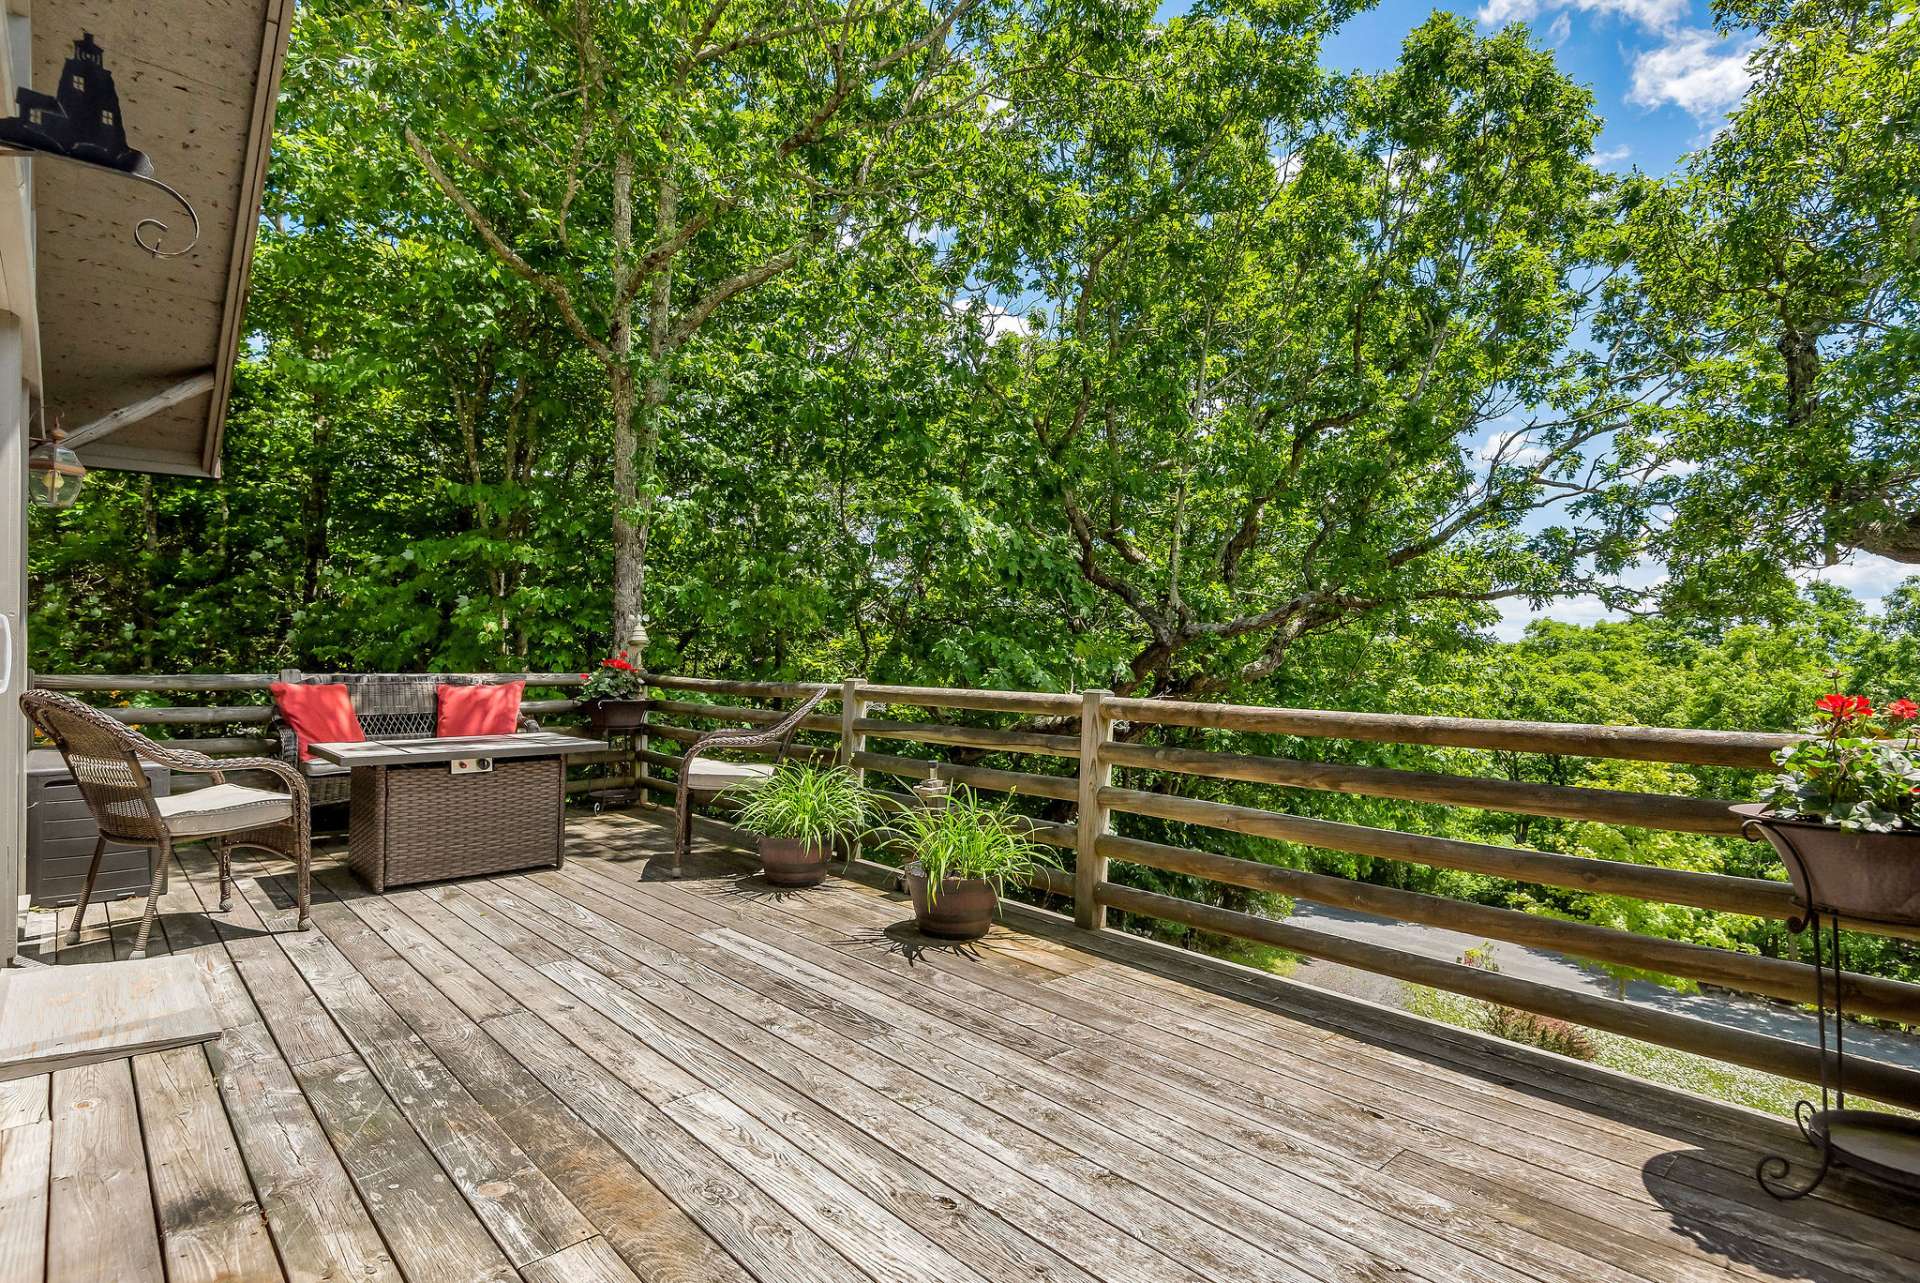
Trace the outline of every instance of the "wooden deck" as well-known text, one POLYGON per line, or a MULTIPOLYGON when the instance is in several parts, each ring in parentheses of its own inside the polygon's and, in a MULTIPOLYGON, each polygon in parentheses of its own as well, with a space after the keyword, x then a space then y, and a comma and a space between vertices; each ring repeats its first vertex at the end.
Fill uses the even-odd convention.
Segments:
MULTIPOLYGON (((209 861, 193 851, 162 905, 164 946, 198 958, 226 1031, 221 1041, 0 1085, 0 1283, 192 1283, 287 1279, 401 1283, 802 1283, 1399 1281, 1725 1283, 1729 1280, 1912 1280, 1920 1276, 1920 1214, 1846 1180, 1805 1204, 1776 1205, 1752 1184, 1754 1158, 1790 1128, 1125 939, 1089 936, 1038 918, 970 950, 922 946, 896 897, 839 879, 814 892, 778 894, 710 850, 682 883, 645 878, 665 833, 643 818, 581 818, 565 870, 365 895, 334 865, 318 880, 313 932, 291 933, 289 886, 266 865, 246 866, 233 913, 216 919, 209 861)), ((134 905, 119 904, 83 944, 51 959, 97 961, 127 947, 134 905)))

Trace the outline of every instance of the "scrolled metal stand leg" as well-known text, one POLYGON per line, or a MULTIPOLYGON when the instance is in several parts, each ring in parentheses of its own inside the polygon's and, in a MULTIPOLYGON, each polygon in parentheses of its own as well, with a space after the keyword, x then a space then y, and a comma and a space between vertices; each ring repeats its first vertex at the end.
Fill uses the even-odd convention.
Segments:
MULTIPOLYGON (((1783 1154, 1765 1155, 1756 1163, 1755 1176, 1762 1189, 1777 1200, 1791 1201, 1806 1197, 1824 1184, 1833 1167, 1833 1149, 1818 1118, 1833 1107, 1836 1087, 1840 1104, 1844 1108, 1844 1084, 1840 1063, 1844 1039, 1839 1027, 1844 1014, 1840 995, 1841 967, 1837 917, 1831 921, 1835 1035, 1831 1054, 1829 1050, 1827 992, 1827 958, 1823 946, 1820 915, 1811 872, 1790 840, 1775 847, 1791 854, 1801 873, 1801 882, 1808 890, 1808 907, 1804 924, 1813 942, 1821 1101, 1818 1111, 1810 1100, 1796 1102, 1794 1119, 1803 1138, 1815 1149, 1818 1160, 1810 1179, 1801 1184, 1789 1183, 1796 1169, 1796 1161, 1783 1154)), ((1789 921, 1789 930, 1800 929, 1801 923, 1789 921)))
POLYGON ((1795 1121, 1801 1133, 1817 1152, 1819 1159, 1810 1179, 1800 1186, 1787 1183, 1795 1170, 1795 1162, 1784 1155, 1769 1155, 1762 1158, 1756 1166, 1756 1178, 1764 1191, 1778 1200, 1791 1201, 1806 1197, 1822 1185, 1832 1170, 1833 1152, 1823 1133, 1814 1123, 1816 1111, 1811 1101, 1801 1100, 1795 1106, 1795 1121))

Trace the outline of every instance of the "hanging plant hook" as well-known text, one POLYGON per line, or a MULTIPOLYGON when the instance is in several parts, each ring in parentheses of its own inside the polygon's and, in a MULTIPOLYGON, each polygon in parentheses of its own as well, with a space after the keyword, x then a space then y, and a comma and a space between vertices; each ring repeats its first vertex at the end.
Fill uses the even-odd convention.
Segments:
POLYGON ((162 243, 170 228, 168 223, 150 216, 141 218, 134 226, 133 238, 137 245, 157 260, 178 257, 190 252, 197 246, 201 233, 201 227, 197 212, 188 200, 179 191, 159 179, 139 173, 129 173, 128 176, 158 188, 173 198, 192 220, 192 236, 188 243, 180 249, 168 250, 162 248, 162 243), (153 228, 153 238, 150 242, 144 233, 153 228))

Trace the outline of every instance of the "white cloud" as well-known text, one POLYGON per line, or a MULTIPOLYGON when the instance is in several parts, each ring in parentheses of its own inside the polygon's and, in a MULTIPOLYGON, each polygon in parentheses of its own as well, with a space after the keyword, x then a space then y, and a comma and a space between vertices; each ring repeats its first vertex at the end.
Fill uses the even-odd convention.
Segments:
POLYGON ((1483 25, 1498 26, 1517 21, 1531 21, 1543 13, 1559 11, 1564 19, 1564 10, 1570 8, 1606 16, 1618 17, 1650 29, 1662 31, 1672 30, 1689 11, 1689 0, 1571 0, 1567 3, 1557 3, 1552 0, 1487 0, 1475 17, 1483 25))
POLYGON ((1594 151, 1591 156, 1591 164, 1601 168, 1610 168, 1626 161, 1631 156, 1631 150, 1626 144, 1594 151))
POLYGON ((1545 450, 1529 442, 1529 430, 1494 431, 1476 451, 1476 458, 1483 464, 1501 463, 1508 466, 1523 466, 1537 462, 1545 457, 1545 450))
POLYGON ((1553 20, 1545 34, 1551 47, 1558 48, 1567 41, 1571 33, 1570 15, 1563 9, 1553 20))
POLYGON ((1583 595, 1553 600, 1537 609, 1523 599, 1506 599, 1499 604, 1501 617, 1491 630, 1498 639, 1509 642, 1521 640, 1529 623, 1539 619, 1550 619, 1565 623, 1585 626, 1604 621, 1623 621, 1629 616, 1608 608, 1597 596, 1583 595))
POLYGON ((981 299, 970 296, 963 296, 955 300, 955 310, 969 316, 976 317, 989 342, 994 342, 1008 334, 1024 333, 1028 327, 1024 318, 1018 314, 981 299))
POLYGON ((1801 572, 1797 577, 1804 582, 1824 581, 1842 587, 1865 603, 1870 610, 1878 610, 1885 595, 1914 574, 1914 568, 1910 565, 1863 552, 1856 552, 1845 561, 1835 565, 1801 572))
POLYGON ((1676 32, 1667 44, 1641 53, 1634 60, 1627 102, 1651 108, 1672 104, 1701 119, 1722 115, 1739 101, 1752 79, 1745 63, 1754 40, 1729 42, 1708 29, 1688 28, 1676 32))

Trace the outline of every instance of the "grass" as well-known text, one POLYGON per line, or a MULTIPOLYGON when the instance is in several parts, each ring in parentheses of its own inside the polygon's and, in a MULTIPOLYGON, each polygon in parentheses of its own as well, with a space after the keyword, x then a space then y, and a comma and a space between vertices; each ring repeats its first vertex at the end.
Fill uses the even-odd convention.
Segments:
MULTIPOLYGON (((1590 1062, 1702 1097, 1733 1103, 1791 1119, 1796 1101, 1817 1094, 1817 1087, 1779 1076, 1597 1030, 1584 1030, 1595 1050, 1590 1062)), ((1410 985, 1403 1006, 1414 1013, 1458 1027, 1484 1032, 1487 1028, 1485 1002, 1424 986, 1410 985)), ((1865 1099, 1848 1101, 1851 1106, 1875 1109, 1887 1108, 1865 1099)))

